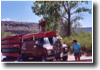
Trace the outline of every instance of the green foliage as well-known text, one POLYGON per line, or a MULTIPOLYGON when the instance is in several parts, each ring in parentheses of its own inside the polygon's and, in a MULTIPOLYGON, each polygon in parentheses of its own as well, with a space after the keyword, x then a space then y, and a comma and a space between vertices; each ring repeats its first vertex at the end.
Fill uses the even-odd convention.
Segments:
POLYGON ((36 33, 34 30, 33 32, 29 33, 31 34, 36 33))
POLYGON ((33 13, 34 13, 38 16, 41 16, 42 15, 46 22, 46 31, 51 31, 52 30, 56 31, 58 27, 58 26, 59 19, 58 21, 59 17, 58 19, 59 15, 58 11, 60 10, 60 6, 56 3, 58 2, 46 1, 36 1, 35 3, 34 1, 34 6, 32 7, 33 13))
POLYGON ((82 31, 75 33, 69 36, 70 37, 66 37, 62 40, 62 44, 63 43, 67 44, 71 52, 73 48, 71 40, 72 42, 75 38, 78 42, 79 43, 80 43, 82 51, 85 52, 89 53, 87 52, 92 53, 92 33, 91 32, 87 32, 82 31))
POLYGON ((81 12, 87 12, 91 13, 91 10, 85 7, 82 7, 82 5, 83 3, 88 4, 88 1, 37 1, 33 3, 35 5, 32 7, 33 13, 34 13, 38 16, 41 16, 41 14, 46 21, 47 25, 46 30, 48 31, 52 30, 56 31, 58 27, 62 26, 60 25, 64 26, 62 27, 64 31, 68 32, 64 34, 68 36, 69 36, 71 32, 72 25, 73 23, 77 23, 77 21, 83 19, 83 17, 79 15, 81 12), (64 22, 67 21, 67 24, 64 22))
POLYGON ((10 32, 1 32, 1 38, 12 35, 10 32))

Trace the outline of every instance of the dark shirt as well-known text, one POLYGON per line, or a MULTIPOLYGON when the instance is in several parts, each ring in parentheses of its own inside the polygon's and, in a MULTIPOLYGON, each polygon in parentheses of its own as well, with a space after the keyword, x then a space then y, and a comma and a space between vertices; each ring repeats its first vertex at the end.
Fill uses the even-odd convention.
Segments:
POLYGON ((61 51, 62 44, 61 43, 58 39, 53 45, 54 47, 54 52, 56 53, 60 53, 61 51))
POLYGON ((39 25, 39 29, 41 25, 41 27, 44 27, 46 26, 46 22, 45 21, 41 21, 39 25))

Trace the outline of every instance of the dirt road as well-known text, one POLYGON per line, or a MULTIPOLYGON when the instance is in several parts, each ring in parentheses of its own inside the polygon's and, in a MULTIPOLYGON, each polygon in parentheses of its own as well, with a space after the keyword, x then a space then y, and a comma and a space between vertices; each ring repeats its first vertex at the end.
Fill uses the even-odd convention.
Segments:
MULTIPOLYGON (((80 58, 80 60, 87 60, 92 59, 92 56, 88 56, 82 55, 80 58)), ((75 60, 74 55, 68 55, 68 61, 74 61, 75 60)))
MULTIPOLYGON (((66 62, 92 62, 92 56, 86 56, 82 55, 80 59, 80 61, 75 61, 74 56, 75 55, 68 55, 68 61, 63 61, 66 62)), ((2 61, 6 62, 14 62, 18 59, 6 59, 4 60, 2 61)), ((4 56, 2 56, 3 59, 6 57, 4 56)), ((56 62, 55 60, 54 62, 56 62)), ((34 62, 34 61, 33 60, 33 62, 34 62)), ((61 62, 62 62, 62 61, 61 60, 61 62)))

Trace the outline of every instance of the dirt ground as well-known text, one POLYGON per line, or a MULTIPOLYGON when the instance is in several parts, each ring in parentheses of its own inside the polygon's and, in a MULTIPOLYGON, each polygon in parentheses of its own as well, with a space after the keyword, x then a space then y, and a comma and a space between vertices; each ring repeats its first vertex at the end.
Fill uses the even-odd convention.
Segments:
MULTIPOLYGON (((80 62, 92 62, 92 56, 88 56, 82 55, 80 58, 80 62)), ((63 61, 66 62, 76 62, 74 58, 74 57, 73 53, 71 56, 69 53, 68 57, 68 61, 63 61)), ((4 62, 15 62, 17 60, 15 59, 8 59, 4 60, 4 62)), ((2 56, 2 59, 6 58, 4 57, 6 56, 2 56)), ((79 62, 78 60, 77 62, 79 62)), ((3 62, 3 61, 2 60, 2 62, 3 62)), ((34 61, 33 60, 33 62, 34 62, 34 61)), ((54 62, 55 62, 55 61, 54 60, 54 62)), ((62 62, 62 61, 61 60, 61 62, 62 62)))
MULTIPOLYGON (((92 56, 88 56, 82 55, 80 58, 80 60, 85 60, 92 59, 92 56)), ((68 57, 68 61, 74 61, 75 60, 74 55, 75 54, 70 55, 69 53, 68 57)))

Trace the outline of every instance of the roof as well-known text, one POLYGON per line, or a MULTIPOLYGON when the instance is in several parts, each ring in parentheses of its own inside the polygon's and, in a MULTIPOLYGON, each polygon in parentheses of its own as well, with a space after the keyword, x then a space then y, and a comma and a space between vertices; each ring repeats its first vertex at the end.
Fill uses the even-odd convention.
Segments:
POLYGON ((22 37, 22 36, 26 34, 19 34, 17 35, 13 35, 1 38, 3 39, 1 40, 4 40, 9 39, 22 37))
POLYGON ((46 32, 36 33, 25 35, 21 38, 26 39, 36 37, 47 37, 54 36, 55 38, 56 34, 55 31, 50 31, 46 32))

